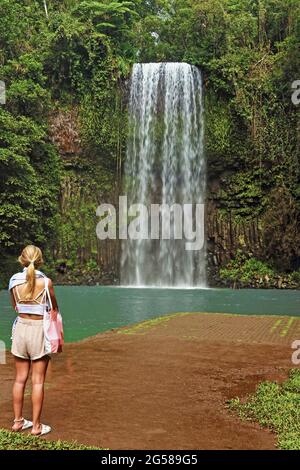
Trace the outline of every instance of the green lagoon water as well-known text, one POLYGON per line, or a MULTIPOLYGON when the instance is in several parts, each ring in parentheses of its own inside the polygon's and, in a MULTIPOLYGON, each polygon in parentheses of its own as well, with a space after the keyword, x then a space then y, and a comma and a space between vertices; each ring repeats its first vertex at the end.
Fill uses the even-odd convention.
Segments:
MULTIPOLYGON (((64 321, 65 337, 67 342, 76 341, 110 329, 135 323, 169 313, 189 311, 193 312, 213 312, 243 314, 263 314, 300 316, 300 292, 295 290, 288 290, 242 289, 238 290, 226 289, 200 289, 130 288, 110 286, 57 286, 55 290, 64 321)), ((0 295, 0 339, 5 341, 6 345, 10 348, 10 332, 15 313, 9 303, 8 291, 1 290, 0 295)))

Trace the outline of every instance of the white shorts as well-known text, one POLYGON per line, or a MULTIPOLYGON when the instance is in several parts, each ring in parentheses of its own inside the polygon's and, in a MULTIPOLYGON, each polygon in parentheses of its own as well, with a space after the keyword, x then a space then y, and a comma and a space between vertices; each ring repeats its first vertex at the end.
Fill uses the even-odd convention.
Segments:
POLYGON ((12 344, 11 351, 13 355, 23 359, 36 360, 41 358, 47 355, 45 352, 44 337, 44 333, 43 318, 40 320, 33 320, 21 317, 17 317, 16 323, 13 329, 12 340, 12 344))

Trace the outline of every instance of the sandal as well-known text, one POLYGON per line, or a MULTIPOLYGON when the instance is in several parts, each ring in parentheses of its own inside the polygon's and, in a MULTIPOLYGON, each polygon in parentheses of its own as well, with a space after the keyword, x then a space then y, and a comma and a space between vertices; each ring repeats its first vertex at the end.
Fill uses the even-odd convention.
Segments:
POLYGON ((26 419, 22 417, 21 419, 14 419, 14 423, 21 422, 23 421, 23 426, 18 430, 11 430, 14 432, 19 432, 30 428, 34 425, 33 424, 31 421, 27 420, 26 419))
POLYGON ((37 436, 37 437, 50 433, 52 429, 51 428, 49 425, 41 424, 41 432, 37 434, 33 434, 31 431, 31 435, 33 436, 37 436))

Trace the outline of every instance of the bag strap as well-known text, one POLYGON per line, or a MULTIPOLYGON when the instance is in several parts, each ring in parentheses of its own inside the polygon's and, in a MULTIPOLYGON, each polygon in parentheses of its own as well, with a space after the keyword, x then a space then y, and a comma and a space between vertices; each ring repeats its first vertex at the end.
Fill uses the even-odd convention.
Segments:
POLYGON ((48 297, 50 308, 52 311, 53 307, 51 297, 49 290, 48 283, 48 279, 49 278, 45 277, 45 284, 46 298, 48 297))

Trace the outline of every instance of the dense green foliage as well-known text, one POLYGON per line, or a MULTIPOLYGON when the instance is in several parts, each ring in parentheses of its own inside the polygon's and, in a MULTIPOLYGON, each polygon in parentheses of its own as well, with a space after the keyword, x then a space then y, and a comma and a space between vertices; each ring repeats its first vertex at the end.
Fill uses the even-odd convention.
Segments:
POLYGON ((29 434, 24 433, 12 432, 2 429, 0 429, 0 450, 87 450, 100 449, 98 448, 85 446, 76 442, 54 441, 46 440, 42 438, 33 437, 29 434))
POLYGON ((299 427, 300 417, 300 373, 299 369, 292 369, 289 375, 289 379, 282 384, 271 382, 260 383, 254 395, 250 396, 246 402, 241 402, 238 398, 231 400, 229 404, 230 408, 236 411, 242 419, 258 421, 260 425, 267 427, 275 431, 278 435, 278 448, 286 450, 300 450, 300 431, 299 427))
POLYGON ((287 287, 296 288, 300 288, 300 270, 289 273, 279 273, 264 262, 252 256, 248 256, 238 250, 236 256, 228 262, 225 266, 221 267, 219 272, 221 279, 223 279, 228 286, 235 287, 260 287, 267 288, 271 287, 276 288, 287 287))
POLYGON ((270 278, 274 274, 272 269, 264 263, 254 258, 248 258, 242 253, 238 252, 237 256, 228 263, 225 267, 221 268, 220 273, 221 277, 235 282, 247 283, 256 280, 264 283, 265 277, 270 278))
POLYGON ((95 234, 96 219, 95 210, 100 202, 114 201, 118 193, 126 140, 126 107, 129 77, 132 64, 138 61, 185 61, 200 67, 204 75, 206 110, 206 145, 209 181, 218 180, 218 188, 208 194, 218 208, 231 216, 237 223, 258 217, 263 235, 260 259, 276 269, 286 271, 298 270, 300 263, 299 214, 300 204, 298 127, 297 108, 291 101, 291 83, 299 77, 299 53, 300 21, 299 2, 295 0, 166 0, 101 1, 47 0, 47 14, 42 2, 37 0, 0 0, 0 80, 6 81, 7 103, 0 106, 0 244, 2 267, 11 262, 24 244, 34 242, 45 248, 47 260, 68 259, 70 264, 103 263, 103 253, 95 234))

